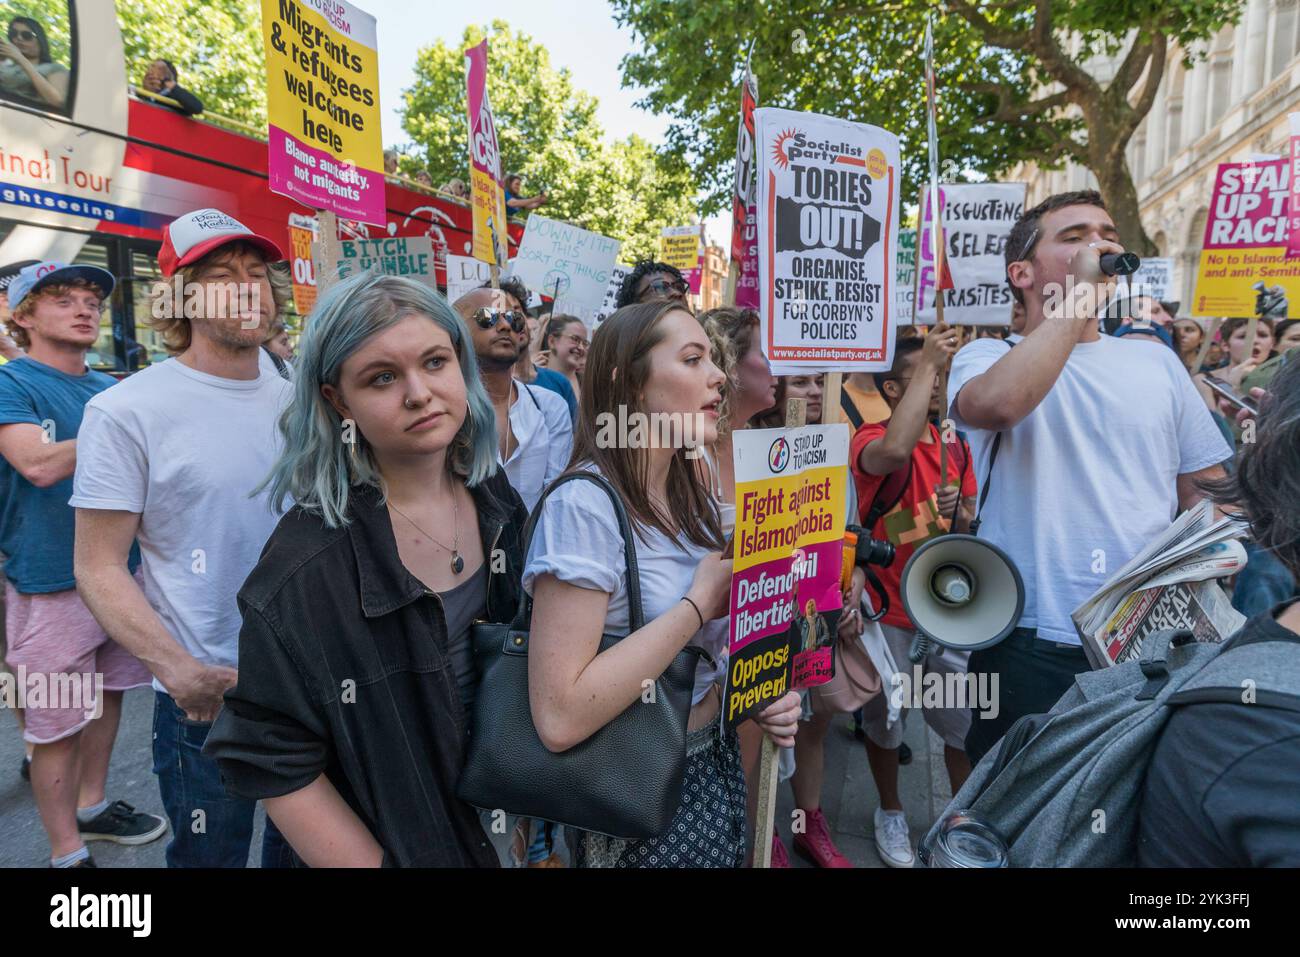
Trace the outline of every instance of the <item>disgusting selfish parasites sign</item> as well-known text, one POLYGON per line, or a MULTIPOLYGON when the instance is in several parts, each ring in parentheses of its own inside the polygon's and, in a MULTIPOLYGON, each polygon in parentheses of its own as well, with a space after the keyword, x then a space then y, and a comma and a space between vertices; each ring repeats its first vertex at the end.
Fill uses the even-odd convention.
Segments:
MULTIPOLYGON (((1006 281, 1005 248, 1012 227, 1023 211, 1026 186, 1022 183, 982 183, 974 184, 946 184, 939 188, 944 256, 955 288, 945 290, 944 315, 946 323, 973 325, 1009 325, 1014 298, 1006 281)), ((917 255, 916 323, 931 324, 935 322, 935 258, 931 243, 932 212, 928 191, 923 191, 921 225, 917 255)))
POLYGON ((877 127, 816 114, 761 107, 755 111, 758 176, 758 218, 762 347, 775 375, 809 371, 887 371, 892 363, 899 167, 898 137, 877 127))

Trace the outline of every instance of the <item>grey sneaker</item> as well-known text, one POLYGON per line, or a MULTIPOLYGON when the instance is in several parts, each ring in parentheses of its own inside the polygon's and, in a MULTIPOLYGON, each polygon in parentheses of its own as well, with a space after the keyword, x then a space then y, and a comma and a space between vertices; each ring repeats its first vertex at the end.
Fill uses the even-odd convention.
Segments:
POLYGON ((125 845, 142 845, 157 839, 167 832, 167 820, 155 815, 137 812, 132 806, 120 800, 114 802, 94 818, 86 822, 79 822, 79 830, 83 841, 108 841, 125 845))
POLYGON ((895 868, 913 868, 914 858, 910 840, 910 835, 904 812, 900 811, 887 811, 877 808, 874 815, 874 838, 878 853, 885 864, 895 868))

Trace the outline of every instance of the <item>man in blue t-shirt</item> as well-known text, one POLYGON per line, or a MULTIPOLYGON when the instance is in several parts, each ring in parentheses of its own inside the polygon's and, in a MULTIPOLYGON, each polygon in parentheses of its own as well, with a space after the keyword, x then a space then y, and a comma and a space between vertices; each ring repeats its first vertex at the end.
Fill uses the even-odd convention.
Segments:
POLYGON ((17 703, 24 708, 24 738, 34 746, 30 774, 35 799, 51 845, 51 865, 58 867, 94 866, 84 842, 93 840, 142 845, 165 834, 166 820, 105 799, 105 780, 120 718, 123 690, 148 684, 151 676, 143 664, 106 636, 77 594, 73 569, 74 511, 69 505, 76 460, 76 438, 87 401, 116 383, 113 377, 87 369, 84 356, 99 336, 101 308, 116 283, 105 269, 43 261, 23 269, 9 287, 9 332, 27 354, 0 367, 0 550, 6 555, 6 660, 16 676, 17 703))

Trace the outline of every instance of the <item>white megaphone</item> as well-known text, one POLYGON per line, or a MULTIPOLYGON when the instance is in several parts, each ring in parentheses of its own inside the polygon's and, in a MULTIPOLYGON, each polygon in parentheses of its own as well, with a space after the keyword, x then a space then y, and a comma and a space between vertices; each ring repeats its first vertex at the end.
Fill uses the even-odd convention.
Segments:
POLYGON ((1003 640, 1015 628, 1023 612, 1025 596, 1022 578, 1013 561, 997 546, 969 534, 950 534, 929 540, 914 551, 901 576, 901 597, 908 615, 918 631, 908 655, 912 662, 919 662, 930 652, 932 643, 962 651, 982 649, 1003 640))

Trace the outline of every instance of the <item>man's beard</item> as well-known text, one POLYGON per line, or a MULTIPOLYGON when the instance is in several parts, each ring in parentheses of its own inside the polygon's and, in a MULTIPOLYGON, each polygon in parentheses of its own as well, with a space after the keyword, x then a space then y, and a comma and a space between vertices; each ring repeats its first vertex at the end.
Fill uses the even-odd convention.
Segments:
POLYGON ((516 348, 512 357, 507 358, 489 354, 477 356, 480 367, 485 371, 491 373, 501 372, 512 369, 516 365, 523 351, 516 348))
POLYGON ((262 323, 252 328, 243 328, 239 320, 197 320, 203 327, 206 337, 216 345, 233 351, 257 348, 261 345, 260 335, 264 329, 262 323))

